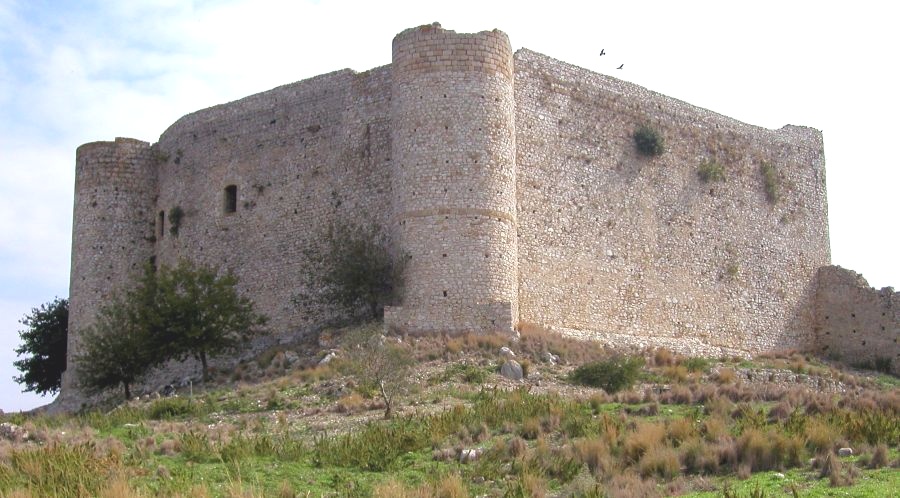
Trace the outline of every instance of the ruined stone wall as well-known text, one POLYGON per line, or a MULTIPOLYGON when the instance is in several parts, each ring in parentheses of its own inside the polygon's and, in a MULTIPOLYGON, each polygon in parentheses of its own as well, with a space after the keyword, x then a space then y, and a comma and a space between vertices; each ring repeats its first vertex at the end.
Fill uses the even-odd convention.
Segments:
POLYGON ((76 163, 69 315, 67 368, 63 378, 63 391, 70 391, 75 387, 74 359, 80 351, 80 331, 92 324, 96 313, 103 305, 108 304, 111 296, 131 283, 131 276, 138 273, 154 254, 153 215, 157 184, 157 162, 149 143, 131 139, 118 138, 110 142, 95 142, 81 145, 76 152, 76 163))
POLYGON ((816 299, 816 333, 818 337, 818 350, 822 355, 838 359, 850 365, 863 365, 869 368, 877 366, 879 362, 889 361, 893 372, 900 373, 900 347, 897 342, 900 337, 900 294, 889 288, 873 289, 861 275, 838 266, 826 266, 819 269, 816 299))
POLYGON ((404 31, 394 38, 392 70, 393 183, 395 232, 400 250, 407 258, 402 306, 386 310, 385 322, 389 328, 411 332, 512 331, 517 314, 515 166, 515 106, 513 88, 512 50, 505 34, 496 30, 462 35, 433 24, 404 31))
POLYGON ((750 352, 812 347, 812 303, 816 270, 829 262, 823 142, 818 130, 789 126, 773 131, 748 125, 610 77, 594 73, 523 49, 515 54, 515 67, 520 317, 523 326, 538 326, 618 344, 658 344, 699 353, 750 352), (651 159, 637 154, 632 132, 645 122, 663 133, 668 147, 663 155, 651 159), (702 182, 697 169, 710 160, 725 166, 726 178, 720 182, 702 182), (778 200, 769 201, 761 166, 764 162, 777 170, 778 200))
POLYGON ((156 147, 168 160, 160 165, 159 198, 156 207, 157 217, 177 206, 185 212, 176 235, 171 232, 171 219, 158 232, 156 248, 161 263, 172 265, 180 258, 232 270, 239 279, 240 290, 254 300, 258 310, 271 318, 270 328, 281 335, 328 320, 333 309, 307 315, 291 301, 306 280, 304 274, 306 250, 318 250, 325 231, 333 222, 386 227, 390 213, 390 135, 389 124, 390 68, 384 67, 361 73, 345 70, 306 80, 185 116, 163 133, 156 147), (225 188, 236 186, 235 212, 227 212, 225 188))

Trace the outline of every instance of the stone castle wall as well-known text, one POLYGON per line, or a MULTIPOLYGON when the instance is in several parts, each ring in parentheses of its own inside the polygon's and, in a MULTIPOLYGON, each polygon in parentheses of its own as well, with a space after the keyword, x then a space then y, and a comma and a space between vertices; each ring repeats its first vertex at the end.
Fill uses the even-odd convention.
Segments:
POLYGON ((743 353, 819 346, 814 304, 817 269, 829 262, 823 143, 819 131, 790 125, 775 131, 751 126, 620 81, 523 49, 513 55, 507 36, 499 31, 459 34, 431 25, 402 32, 393 41, 393 64, 361 73, 344 69, 187 115, 168 128, 154 145, 126 139, 85 145, 78 150, 71 297, 71 340, 77 343, 77 330, 87 324, 105 296, 122 285, 150 258, 171 266, 181 258, 232 270, 278 336, 305 333, 333 317, 336 310, 303 311, 292 302, 304 284, 307 253, 321 248, 322 230, 337 221, 377 227, 390 236, 393 254, 407 258, 404 294, 399 305, 385 309, 386 326, 408 332, 510 331, 515 328, 538 327, 622 345, 662 345, 699 354, 743 353), (640 123, 656 127, 666 138, 667 152, 653 159, 638 155, 631 134, 640 123), (725 181, 703 182, 697 174, 701 164, 713 161, 725 167, 725 181), (774 167, 778 199, 770 199, 761 166, 774 167), (184 213, 175 233, 171 228, 174 207, 184 213))
POLYGON ((821 354, 838 359, 852 365, 876 366, 879 362, 889 361, 894 374, 900 374, 900 347, 897 342, 900 337, 900 294, 889 288, 878 290, 871 288, 862 276, 852 271, 836 266, 824 266, 818 272, 819 284, 815 302, 816 310, 816 333, 818 337, 818 350, 821 354))
POLYGON ((179 206, 185 213, 176 237, 167 223, 155 246, 161 263, 174 265, 179 258, 188 258, 198 263, 230 269, 238 276, 242 292, 253 298, 259 311, 270 317, 272 331, 292 332, 326 320, 328 310, 312 315, 302 312, 291 299, 302 289, 305 252, 315 249, 326 228, 335 222, 373 225, 387 229, 390 213, 390 131, 389 124, 390 68, 385 67, 359 74, 345 70, 282 87, 234 102, 197 112, 180 119, 162 135, 156 147, 168 160, 160 164, 158 214, 179 206), (236 186, 236 211, 226 212, 225 201, 227 186, 236 186))
POLYGON ((517 316, 515 138, 512 50, 506 35, 498 31, 461 35, 432 25, 399 33, 393 42, 392 139, 394 221, 399 247, 407 262, 402 306, 387 309, 385 318, 387 327, 411 332, 430 331, 512 331, 517 316))
POLYGON ((663 343, 697 351, 706 348, 752 352, 811 347, 813 339, 810 305, 817 268, 830 262, 822 135, 816 130, 789 126, 776 131, 751 126, 625 82, 522 49, 515 57, 516 74, 520 308, 520 321, 581 336, 628 344, 663 343), (653 159, 638 155, 631 133, 642 123, 660 130, 666 141, 666 153, 653 159), (712 160, 725 167, 725 181, 702 182, 697 172, 701 164, 712 160), (766 162, 777 170, 778 200, 770 202, 760 168, 766 162))

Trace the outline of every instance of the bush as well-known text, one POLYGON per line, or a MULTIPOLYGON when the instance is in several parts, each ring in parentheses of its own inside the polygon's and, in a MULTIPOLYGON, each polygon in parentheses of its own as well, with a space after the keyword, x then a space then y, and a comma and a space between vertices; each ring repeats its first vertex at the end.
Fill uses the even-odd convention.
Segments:
POLYGON ((718 162, 711 160, 700 164, 698 171, 698 175, 702 181, 706 183, 716 181, 725 181, 725 167, 718 162))
POLYGON ((778 176, 776 168, 769 163, 763 162, 761 165, 760 170, 763 177, 765 190, 768 201, 773 204, 777 202, 779 196, 778 187, 778 176))
POLYGON ((150 405, 148 412, 148 417, 155 420, 168 419, 184 415, 196 415, 200 412, 198 404, 192 402, 188 399, 172 397, 159 400, 150 405))
POLYGON ((569 377, 572 382, 578 384, 601 388, 611 394, 631 387, 637 379, 644 364, 643 358, 637 357, 618 356, 607 360, 597 361, 584 364, 575 369, 569 377))
POLYGON ((638 150, 642 155, 649 156, 660 156, 665 150, 665 146, 664 139, 660 133, 655 129, 646 124, 638 127, 632 135, 638 150))

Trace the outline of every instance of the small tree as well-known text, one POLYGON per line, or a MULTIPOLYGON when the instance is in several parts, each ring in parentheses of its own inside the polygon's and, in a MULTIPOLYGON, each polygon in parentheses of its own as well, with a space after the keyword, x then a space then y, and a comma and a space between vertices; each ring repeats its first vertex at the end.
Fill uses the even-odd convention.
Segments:
POLYGON ((191 355, 201 361, 204 381, 208 379, 208 358, 235 349, 257 332, 266 319, 253 311, 252 301, 238 295, 236 289, 237 279, 231 274, 220 276, 213 268, 197 267, 183 260, 176 268, 145 266, 143 274, 123 297, 102 308, 94 325, 83 333, 83 352, 79 358, 79 376, 86 389, 97 391, 122 384, 129 398, 131 385, 138 380, 152 367, 171 359, 183 359, 191 355))
POLYGON ((237 294, 237 278, 230 273, 220 276, 216 270, 208 267, 197 267, 186 261, 182 261, 174 268, 163 267, 155 274, 156 294, 152 311, 144 316, 152 317, 153 330, 152 339, 165 358, 173 357, 182 360, 191 355, 201 361, 204 381, 208 380, 208 358, 235 350, 260 331, 260 327, 267 321, 265 317, 254 312, 252 301, 237 294))
POLYGON ((357 379, 361 389, 378 392, 385 404, 384 418, 391 418, 398 397, 406 393, 411 383, 409 375, 410 369, 414 362, 411 353, 402 344, 394 342, 381 334, 381 323, 374 323, 357 328, 349 333, 344 341, 346 355, 342 370, 357 379))
POLYGON ((40 394, 55 394, 60 390, 62 373, 66 368, 68 313, 68 300, 56 298, 52 301, 32 309, 31 313, 19 321, 28 328, 19 332, 22 343, 15 351, 18 356, 31 355, 25 358, 12 363, 23 374, 12 379, 25 386, 24 392, 34 392, 40 394))
POLYGON ((337 306, 351 314, 365 307, 371 320, 380 318, 383 307, 393 299, 400 286, 403 258, 393 258, 388 250, 386 237, 373 225, 357 225, 337 223, 332 225, 319 239, 321 243, 319 247, 305 252, 307 262, 304 272, 303 289, 294 296, 294 303, 309 312, 319 307, 337 306))
POLYGON ((609 359, 582 364, 570 373, 570 379, 573 383, 602 388, 608 393, 612 394, 624 389, 630 388, 637 381, 644 363, 644 359, 640 357, 622 356, 615 356, 609 359))
POLYGON ((126 400, 131 398, 131 386, 143 377, 150 368, 161 360, 155 350, 151 340, 150 329, 140 317, 146 310, 142 309, 136 298, 140 293, 132 290, 124 299, 114 301, 100 310, 94 324, 82 332, 82 350, 76 358, 77 369, 80 385, 88 391, 93 393, 123 385, 126 400))

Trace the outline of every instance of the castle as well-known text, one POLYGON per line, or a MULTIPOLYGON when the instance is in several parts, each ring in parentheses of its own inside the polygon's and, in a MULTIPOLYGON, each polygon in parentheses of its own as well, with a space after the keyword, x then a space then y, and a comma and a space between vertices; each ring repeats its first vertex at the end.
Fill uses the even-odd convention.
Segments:
POLYGON ((384 309, 386 327, 412 333, 515 330, 536 327, 619 345, 659 345, 696 354, 747 354, 786 349, 814 350, 860 362, 888 356, 898 367, 898 294, 871 289, 853 273, 830 265, 823 142, 821 132, 796 125, 770 130, 748 125, 628 83, 523 49, 514 53, 506 35, 498 30, 462 35, 433 24, 407 30, 394 37, 392 64, 360 73, 343 69, 190 114, 171 125, 154 144, 126 138, 86 144, 77 149, 70 299, 69 367, 62 392, 73 390, 71 357, 79 349, 79 334, 112 292, 125 286, 148 260, 172 265, 180 258, 232 270, 277 335, 310 329, 328 317, 303 314, 292 304, 306 252, 323 226, 343 220, 374 225, 389 235, 393 250, 408 255, 400 304, 384 309), (634 130, 646 124, 665 137, 666 151, 658 157, 642 155, 635 146, 634 130))

